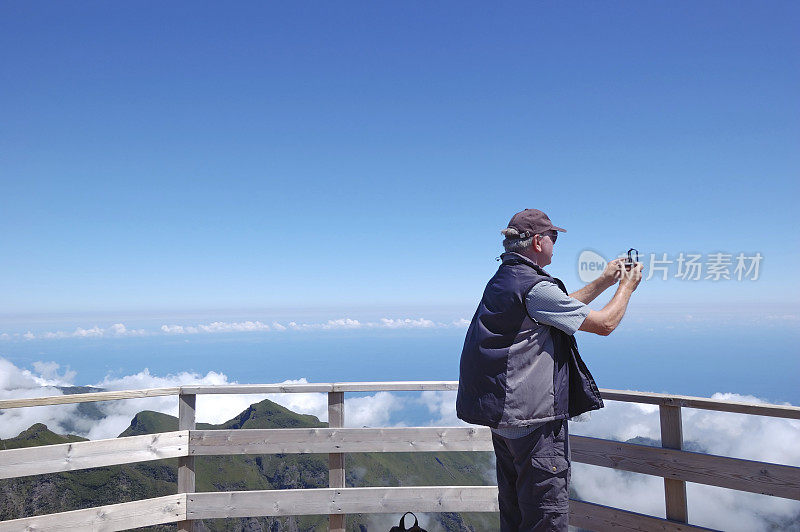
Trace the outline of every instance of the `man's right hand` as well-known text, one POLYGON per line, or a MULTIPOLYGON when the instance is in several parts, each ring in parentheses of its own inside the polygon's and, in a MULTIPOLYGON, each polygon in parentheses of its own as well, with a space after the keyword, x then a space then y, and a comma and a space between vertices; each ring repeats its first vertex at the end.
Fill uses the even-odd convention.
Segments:
POLYGON ((637 262, 628 270, 623 268, 621 271, 620 286, 626 288, 632 292, 636 290, 642 278, 643 263, 637 262))

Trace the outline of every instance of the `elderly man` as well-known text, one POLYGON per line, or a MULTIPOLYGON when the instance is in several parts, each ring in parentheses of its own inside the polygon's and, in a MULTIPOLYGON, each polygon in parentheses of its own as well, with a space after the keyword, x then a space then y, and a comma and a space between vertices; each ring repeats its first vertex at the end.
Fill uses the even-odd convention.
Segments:
POLYGON ((579 355, 574 335, 577 330, 603 335, 609 335, 621 321, 631 296, 641 280, 641 262, 627 269, 620 259, 611 261, 598 279, 569 295, 561 281, 542 269, 550 264, 558 234, 566 230, 553 225, 545 212, 527 208, 513 216, 503 234, 505 251, 497 273, 489 280, 467 333, 461 357, 457 409, 458 417, 467 422, 491 427, 496 460, 501 526, 502 532, 533 531, 566 531, 568 527, 570 460, 567 419, 604 406, 594 380, 579 355), (586 305, 619 280, 619 285, 614 296, 601 311, 590 310, 586 305))

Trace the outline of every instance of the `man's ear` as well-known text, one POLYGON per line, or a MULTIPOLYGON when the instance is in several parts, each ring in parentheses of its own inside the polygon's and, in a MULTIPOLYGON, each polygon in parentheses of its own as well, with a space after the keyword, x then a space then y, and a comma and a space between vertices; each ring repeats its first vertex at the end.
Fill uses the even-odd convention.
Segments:
POLYGON ((541 239, 538 235, 534 235, 533 240, 531 244, 535 252, 542 252, 541 239))

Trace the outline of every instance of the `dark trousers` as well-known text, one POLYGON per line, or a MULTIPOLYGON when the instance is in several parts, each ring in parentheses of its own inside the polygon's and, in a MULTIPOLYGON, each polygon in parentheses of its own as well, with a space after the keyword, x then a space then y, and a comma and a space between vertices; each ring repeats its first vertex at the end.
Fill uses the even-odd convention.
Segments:
POLYGON ((495 452, 501 528, 502 532, 535 532, 568 531, 570 465, 567 420, 557 420, 542 425, 527 436, 516 439, 508 439, 493 433, 492 437, 495 452))

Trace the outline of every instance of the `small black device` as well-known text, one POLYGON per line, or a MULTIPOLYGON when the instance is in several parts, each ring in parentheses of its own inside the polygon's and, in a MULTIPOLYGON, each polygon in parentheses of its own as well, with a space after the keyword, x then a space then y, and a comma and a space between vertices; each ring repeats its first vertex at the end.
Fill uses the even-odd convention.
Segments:
POLYGON ((638 250, 634 249, 635 248, 630 248, 627 253, 627 257, 624 263, 626 270, 631 270, 635 263, 639 261, 639 255, 638 250), (635 258, 633 257, 635 252, 635 258))

